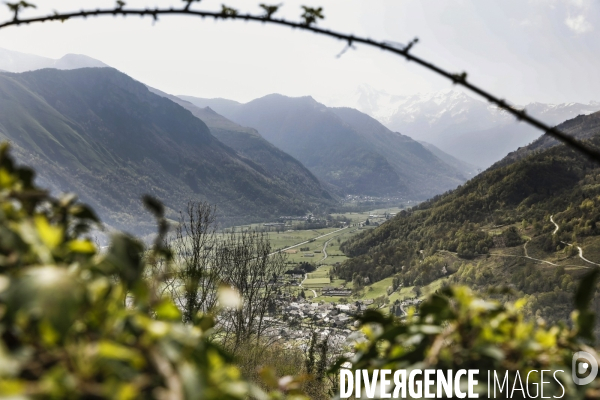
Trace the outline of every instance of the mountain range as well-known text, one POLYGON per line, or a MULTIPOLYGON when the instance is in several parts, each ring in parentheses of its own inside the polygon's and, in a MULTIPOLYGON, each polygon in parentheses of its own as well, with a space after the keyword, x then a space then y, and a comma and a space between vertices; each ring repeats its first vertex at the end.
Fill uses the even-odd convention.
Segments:
POLYGON ((236 123, 257 129, 265 139, 300 161, 321 180, 335 187, 337 193, 344 195, 392 196, 425 198, 455 187, 468 179, 464 171, 449 165, 410 137, 391 131, 372 117, 351 108, 329 108, 310 97, 294 98, 273 94, 244 104, 224 99, 206 99, 184 96, 178 96, 201 108, 208 107, 236 123))
MULTIPOLYGON (((44 184, 56 191, 75 191, 98 210, 110 226, 120 229, 147 229, 149 221, 138 222, 144 212, 137 200, 142 193, 149 192, 166 201, 172 219, 188 200, 201 199, 216 203, 229 223, 271 218, 283 214, 301 214, 329 209, 338 203, 337 197, 348 194, 424 198, 462 183, 474 170, 438 150, 436 154, 408 137, 390 131, 371 117, 352 109, 330 109, 309 98, 293 99, 275 94, 252 102, 237 123, 211 109, 143 85, 98 61, 85 56, 69 55, 57 60, 5 50, 0 50, 0 65, 4 71, 29 71, 21 73, 2 72, 0 123, 0 137, 11 142, 20 160, 36 167, 44 184)), ((240 108, 246 108, 234 102, 211 101, 215 108, 227 110, 221 103, 240 108)))
POLYGON ((226 145, 233 149, 239 154, 262 168, 276 180, 278 184, 296 196, 319 201, 323 199, 333 199, 324 186, 304 165, 266 140, 254 129, 241 126, 229 120, 208 107, 200 108, 187 101, 153 88, 148 88, 152 92, 167 98, 185 108, 202 121, 208 126, 213 136, 226 145))
POLYGON ((21 72, 30 71, 47 68, 53 68, 63 70, 68 70, 81 68, 98 67, 107 67, 109 66, 100 61, 84 55, 76 54, 67 54, 58 59, 54 59, 31 54, 23 53, 0 48, 0 70, 6 72, 21 72))
MULTIPOLYGON (((372 116, 392 130, 400 132, 417 140, 431 143, 452 156, 481 168, 485 168, 502 159, 506 154, 530 143, 541 136, 541 132, 523 123, 519 123, 510 115, 494 106, 473 97, 458 89, 453 89, 409 96, 397 96, 362 85, 348 100, 355 108, 372 116)), ((587 104, 576 103, 548 104, 539 102, 515 106, 521 109, 526 109, 528 113, 551 125, 555 125, 579 115, 587 115, 600 109, 600 102, 591 102, 587 104)))
MULTIPOLYGON (((11 142, 19 160, 32 166, 39 172, 42 184, 55 190, 76 192, 100 213, 109 226, 127 230, 149 231, 153 224, 149 215, 143 210, 139 197, 146 192, 166 202, 169 217, 175 219, 188 201, 207 200, 219 207, 222 222, 229 224, 268 219, 278 215, 303 214, 315 207, 326 207, 335 204, 331 196, 310 173, 289 157, 285 161, 296 166, 296 170, 286 170, 308 194, 282 183, 282 179, 215 138, 206 124, 179 105, 164 97, 152 93, 146 86, 111 68, 86 68, 67 71, 47 69, 17 74, 0 73, 0 137, 11 142)), ((227 121, 221 120, 222 126, 227 126, 227 121)), ((229 124, 230 132, 237 128, 229 124)))

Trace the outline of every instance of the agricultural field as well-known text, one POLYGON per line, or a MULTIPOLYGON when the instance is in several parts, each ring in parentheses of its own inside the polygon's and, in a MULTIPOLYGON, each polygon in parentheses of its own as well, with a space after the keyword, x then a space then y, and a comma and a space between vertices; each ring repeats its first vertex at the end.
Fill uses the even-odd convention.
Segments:
POLYGON ((303 287, 310 288, 321 288, 325 285, 329 285, 330 283, 330 279, 328 278, 306 278, 302 283, 303 287))
MULTIPOLYGON (((332 214, 333 217, 344 217, 350 220, 350 226, 342 229, 338 228, 328 228, 309 230, 297 230, 291 229, 295 221, 288 223, 284 230, 272 228, 270 232, 265 232, 271 242, 274 251, 283 251, 286 255, 290 270, 295 268, 298 263, 307 262, 317 266, 316 270, 308 274, 302 282, 302 286, 297 286, 291 289, 296 293, 305 288, 307 298, 312 298, 316 292, 318 301, 340 302, 341 297, 329 297, 321 295, 322 289, 327 286, 336 287, 346 286, 346 281, 339 279, 330 280, 329 271, 333 266, 346 260, 347 258, 340 249, 340 245, 349 238, 365 230, 372 229, 386 221, 386 216, 400 212, 403 208, 389 207, 363 212, 351 212, 339 214, 332 214), (369 225, 364 224, 369 219, 369 225)), ((386 293, 387 287, 391 285, 391 277, 365 288, 361 297, 356 299, 373 299, 386 293)), ((412 288, 401 288, 389 298, 393 302, 396 298, 415 297, 412 288)), ((267 229, 262 223, 228 228, 228 231, 235 230, 260 230, 267 229)))
POLYGON ((274 249, 286 249, 293 246, 295 247, 283 251, 287 254, 288 262, 295 264, 302 262, 306 262, 318 264, 324 260, 325 254, 323 250, 325 243, 329 241, 327 249, 327 260, 331 257, 338 257, 341 253, 338 244, 338 249, 330 254, 329 245, 345 233, 355 228, 349 227, 342 230, 339 228, 328 228, 316 230, 308 230, 302 231, 298 230, 294 230, 282 232, 270 232, 268 235, 274 249), (335 256, 332 254, 337 253, 335 256))
MULTIPOLYGON (((422 287, 419 297, 414 290, 414 286, 399 288, 389 296, 390 304, 392 304, 397 300, 402 300, 416 297, 423 298, 441 288, 447 279, 442 278, 422 287)), ((393 276, 369 285, 365 286, 360 295, 351 295, 345 299, 350 302, 358 300, 363 300, 374 299, 383 295, 387 295, 387 288, 392 285, 393 276)), ((343 298, 339 296, 322 296, 317 289, 318 296, 317 301, 334 302, 338 303, 343 298)), ((338 287, 346 283, 344 280, 335 280, 328 286, 338 287)), ((389 309, 388 306, 382 308, 386 313, 389 309)), ((314 285, 309 288, 316 290, 314 285)), ((353 287, 348 284, 348 288, 353 287)), ((327 285, 321 285, 321 288, 327 285)))

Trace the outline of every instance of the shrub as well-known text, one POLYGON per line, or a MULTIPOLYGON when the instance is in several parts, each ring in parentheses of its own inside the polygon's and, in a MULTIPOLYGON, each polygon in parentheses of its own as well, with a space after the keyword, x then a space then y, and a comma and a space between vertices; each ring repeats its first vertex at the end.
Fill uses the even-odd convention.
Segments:
POLYGON ((513 226, 512 226, 502 232, 502 236, 505 240, 505 243, 506 247, 514 247, 520 245, 524 243, 524 241, 519 234, 517 228, 513 226))
MULTIPOLYGON (((476 296, 467 287, 446 287, 430 297, 420 305, 418 316, 410 309, 406 321, 401 322, 393 316, 385 316, 376 310, 368 310, 361 319, 363 331, 369 340, 356 345, 356 356, 352 361, 352 369, 392 369, 439 369, 444 370, 479 369, 479 389, 486 394, 487 371, 495 371, 503 376, 507 370, 512 384, 517 374, 523 378, 531 370, 538 370, 537 383, 540 370, 565 371, 556 375, 565 389, 564 398, 597 398, 600 383, 598 379, 586 386, 576 386, 571 379, 572 358, 574 352, 585 351, 598 358, 597 353, 588 345, 592 339, 593 316, 586 306, 595 289, 594 280, 599 271, 594 271, 592 276, 585 277, 575 299, 577 310, 574 314, 574 329, 563 324, 548 326, 542 321, 527 321, 522 310, 526 302, 521 300, 503 305, 496 301, 484 300, 476 296)), ((544 395, 561 397, 562 389, 553 379, 551 384, 545 384, 544 395)), ((339 365, 346 360, 339 360, 339 365)), ((516 396, 522 395, 518 390, 516 396)))
POLYGON ((170 299, 159 297, 143 278, 148 262, 160 258, 168 262, 169 254, 160 244, 160 238, 167 232, 161 204, 149 198, 145 202, 159 221, 159 239, 155 248, 144 257, 144 245, 133 237, 119 233, 113 235, 108 250, 102 255, 87 235, 90 229, 98 220, 92 210, 76 201, 74 196, 51 197, 33 184, 33 171, 25 167, 16 167, 5 146, 0 151, 0 397, 23 398, 142 398, 174 398, 239 399, 265 396, 259 388, 241 379, 239 370, 229 362, 224 352, 207 337, 213 324, 211 316, 200 316, 191 324, 183 324, 180 312, 170 299))

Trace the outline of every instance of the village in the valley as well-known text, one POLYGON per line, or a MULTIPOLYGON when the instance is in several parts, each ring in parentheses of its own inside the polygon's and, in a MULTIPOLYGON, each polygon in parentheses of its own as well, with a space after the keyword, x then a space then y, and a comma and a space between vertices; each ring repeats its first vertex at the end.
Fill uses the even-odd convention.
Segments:
MULTIPOLYGON (((319 341, 327 341, 331 353, 351 358, 354 354, 350 351, 355 343, 367 340, 365 336, 358 328, 359 324, 358 317, 369 308, 374 309, 379 308, 385 304, 376 304, 374 299, 348 300, 344 296, 351 298, 352 289, 326 287, 322 290, 323 296, 339 296, 339 301, 319 301, 319 297, 306 298, 301 295, 293 296, 283 293, 277 296, 274 307, 277 311, 264 319, 268 327, 265 331, 266 336, 279 339, 286 339, 290 343, 294 343, 304 350, 310 346, 309 342, 315 332, 319 341)), ((399 301, 389 307, 400 319, 406 315, 409 307, 417 307, 421 300, 415 297, 399 301)))
POLYGON ((369 278, 363 278, 358 282, 347 282, 337 277, 334 271, 346 258, 340 248, 341 244, 350 237, 364 231, 383 224, 399 212, 400 208, 380 210, 330 215, 326 218, 308 214, 302 217, 282 216, 276 221, 244 227, 266 232, 274 248, 274 254, 282 252, 289 267, 286 273, 268 284, 277 286, 276 294, 269 307, 268 315, 264 319, 265 327, 264 334, 274 339, 282 339, 306 349, 315 332, 319 341, 328 340, 330 351, 342 353, 350 349, 353 342, 367 340, 360 330, 358 318, 368 309, 376 309, 403 319, 412 307, 416 310, 422 296, 411 287, 407 288, 389 278, 376 282, 370 282, 369 278))

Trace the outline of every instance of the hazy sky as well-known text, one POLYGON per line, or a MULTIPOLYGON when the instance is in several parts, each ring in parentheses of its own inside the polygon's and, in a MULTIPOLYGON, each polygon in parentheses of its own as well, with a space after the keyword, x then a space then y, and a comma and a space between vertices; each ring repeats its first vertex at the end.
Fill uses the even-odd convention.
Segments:
MULTIPOLYGON (((202 97, 222 97, 245 101, 275 92, 293 96, 310 95, 327 104, 352 92, 362 83, 397 95, 438 90, 451 87, 450 83, 394 55, 360 46, 337 58, 345 43, 332 39, 282 27, 232 21, 215 21, 176 16, 162 18, 154 25, 151 19, 112 17, 25 26, 0 30, 0 47, 55 58, 68 53, 85 54, 98 59, 145 83, 174 94, 184 94, 202 97)), ((455 72, 467 71, 471 81, 518 104, 534 101, 556 102, 600 100, 600 0, 307 0, 303 1, 279 0, 271 3, 284 2, 281 15, 298 20, 301 4, 323 6, 326 18, 319 26, 379 39, 405 43, 416 36, 420 39, 414 53, 455 72)), ((29 15, 51 10, 77 10, 86 6, 93 8, 113 5, 114 1, 92 0, 30 0, 40 7, 29 15)), ((219 9, 222 2, 245 11, 259 12, 257 4, 267 0, 203 0, 196 8, 219 9)), ((179 5, 179 1, 129 0, 128 5, 170 6, 179 5)), ((1 11, 1 20, 10 18, 7 12, 1 11)))

